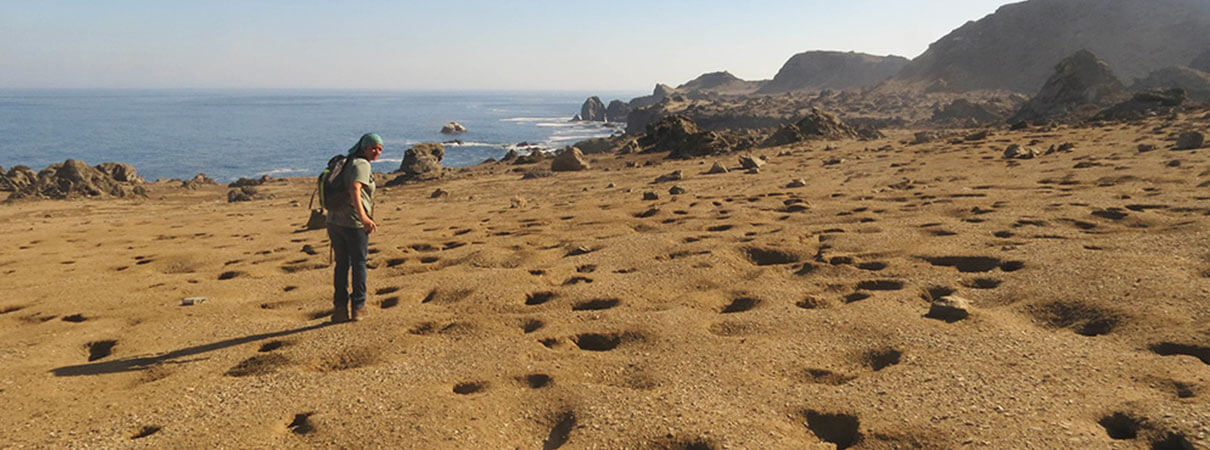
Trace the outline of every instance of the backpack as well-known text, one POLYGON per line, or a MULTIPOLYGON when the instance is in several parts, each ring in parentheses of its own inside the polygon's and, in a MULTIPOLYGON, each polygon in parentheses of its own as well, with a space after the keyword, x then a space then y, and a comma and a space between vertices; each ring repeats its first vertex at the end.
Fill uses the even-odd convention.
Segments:
POLYGON ((317 180, 317 186, 320 202, 320 209, 332 210, 332 207, 346 204, 350 201, 347 192, 347 177, 348 171, 344 170, 353 160, 345 155, 336 155, 329 160, 326 167, 317 180))
POLYGON ((338 154, 329 159, 326 167, 317 178, 316 190, 313 194, 310 203, 311 215, 308 221, 307 229, 321 229, 326 227, 325 209, 330 211, 335 207, 349 203, 349 197, 347 193, 347 173, 344 169, 352 160, 344 154, 338 154), (314 208, 314 200, 318 195, 319 201, 319 209, 314 208))

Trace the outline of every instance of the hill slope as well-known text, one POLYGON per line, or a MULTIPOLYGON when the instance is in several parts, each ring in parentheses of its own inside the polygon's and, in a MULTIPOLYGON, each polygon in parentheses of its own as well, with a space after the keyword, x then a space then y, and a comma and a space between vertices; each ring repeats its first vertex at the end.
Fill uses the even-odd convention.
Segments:
POLYGON ((1203 0, 1157 0, 1142 2, 1131 0, 1031 0, 1001 7, 995 13, 977 21, 967 23, 931 45, 928 50, 905 67, 895 78, 894 83, 951 91, 1002 89, 1033 94, 1044 84, 1056 63, 1078 50, 1087 49, 1107 62, 1126 83, 1163 67, 1189 64, 1210 46, 1210 3, 1203 0))
POLYGON ((800 90, 832 89, 837 90, 870 86, 886 80, 895 74, 908 63, 908 59, 897 56, 878 56, 855 52, 809 51, 794 55, 783 66, 771 81, 761 88, 760 93, 777 93, 800 90))

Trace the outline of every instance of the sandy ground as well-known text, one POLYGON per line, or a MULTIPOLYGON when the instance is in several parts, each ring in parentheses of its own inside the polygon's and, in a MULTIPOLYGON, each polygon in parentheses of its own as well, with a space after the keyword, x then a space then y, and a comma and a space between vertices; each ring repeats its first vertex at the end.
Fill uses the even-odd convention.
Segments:
MULTIPOLYGON (((379 190, 379 232, 371 236, 370 318, 356 324, 327 324, 331 293, 326 234, 301 230, 312 180, 293 179, 264 186, 277 199, 228 204, 225 186, 192 191, 154 184, 145 200, 43 201, 0 205, 0 447, 125 447, 652 448, 1207 448, 1210 440, 1210 150, 1171 151, 1170 133, 1206 126, 1205 118, 1187 119, 1049 131, 998 132, 982 143, 905 145, 907 130, 877 142, 815 143, 763 150, 770 162, 758 173, 703 174, 714 160, 664 161, 654 154, 624 157, 653 164, 627 169, 621 156, 594 156, 593 170, 528 180, 503 165, 479 166, 471 177, 379 190), (970 318, 951 323, 925 317, 931 299, 951 293, 974 303, 970 318), (1036 139, 1042 148, 1071 141, 1076 149, 1019 162, 1000 159, 1004 146, 1036 139), (681 169, 683 181, 653 184, 656 176, 681 169), (180 306, 190 296, 209 297, 202 305, 180 306), (1140 142, 1159 148, 1140 154, 1140 142), (436 187, 451 195, 430 199, 436 187), (688 192, 670 196, 674 183, 688 192)), ((734 169, 735 156, 717 158, 734 169)))

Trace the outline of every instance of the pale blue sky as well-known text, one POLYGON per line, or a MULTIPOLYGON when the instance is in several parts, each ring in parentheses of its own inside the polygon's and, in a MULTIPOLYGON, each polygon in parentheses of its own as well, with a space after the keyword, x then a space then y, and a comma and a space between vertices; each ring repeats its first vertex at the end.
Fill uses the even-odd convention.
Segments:
POLYGON ((727 70, 744 79, 769 79, 792 54, 817 48, 914 57, 951 30, 992 13, 1007 0, 751 0, 644 1, 636 0, 401 1, 147 0, 0 0, 0 88, 275 88, 577 90, 649 90, 657 82, 679 84, 707 71, 727 70))

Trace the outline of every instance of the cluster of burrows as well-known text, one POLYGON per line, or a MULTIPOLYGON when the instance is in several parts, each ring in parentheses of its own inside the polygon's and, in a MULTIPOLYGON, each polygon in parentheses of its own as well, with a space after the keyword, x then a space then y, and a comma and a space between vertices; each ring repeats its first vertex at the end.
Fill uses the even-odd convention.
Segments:
POLYGON ((1195 448, 1192 442, 1183 434, 1162 429, 1146 419, 1124 412, 1115 412, 1101 418, 1097 422, 1104 430, 1107 436, 1114 440, 1135 440, 1141 437, 1149 437, 1150 448, 1154 450, 1191 450, 1195 448))

